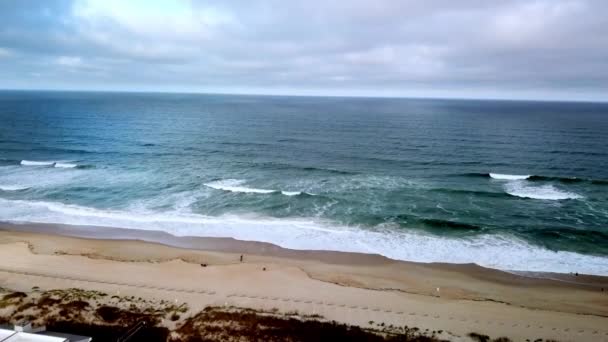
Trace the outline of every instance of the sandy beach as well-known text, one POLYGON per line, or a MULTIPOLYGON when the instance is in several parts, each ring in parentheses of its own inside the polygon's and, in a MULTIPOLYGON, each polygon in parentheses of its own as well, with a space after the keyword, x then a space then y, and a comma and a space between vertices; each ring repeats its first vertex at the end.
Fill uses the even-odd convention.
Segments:
POLYGON ((188 303, 192 314, 208 306, 233 306, 256 309, 290 311, 322 316, 326 319, 366 327, 373 321, 443 331, 443 337, 452 340, 468 340, 467 333, 476 332, 494 337, 505 336, 515 340, 553 339, 563 341, 595 341, 608 340, 608 281, 602 277, 578 275, 543 275, 542 279, 483 268, 475 265, 424 264, 395 261, 380 256, 338 252, 294 251, 267 244, 226 239, 178 238, 155 234, 140 234, 155 242, 125 239, 134 232, 123 230, 109 230, 115 237, 123 234, 123 239, 73 237, 64 234, 83 235, 87 229, 63 226, 3 224, 0 233, 0 287, 28 292, 35 286, 44 289, 79 288, 129 296, 188 303))

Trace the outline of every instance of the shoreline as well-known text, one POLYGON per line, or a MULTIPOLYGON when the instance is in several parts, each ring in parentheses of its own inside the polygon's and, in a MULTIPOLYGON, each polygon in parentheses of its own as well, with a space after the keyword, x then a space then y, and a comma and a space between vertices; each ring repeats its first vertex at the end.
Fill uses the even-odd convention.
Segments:
MULTIPOLYGON (((268 310, 276 308, 282 312, 297 311, 304 314, 321 315, 326 319, 364 327, 371 321, 449 331, 454 336, 465 336, 472 331, 495 336, 506 336, 520 340, 540 338, 566 340, 595 340, 608 337, 608 290, 607 277, 562 275, 563 279, 534 278, 468 264, 464 265, 436 263, 426 264, 391 260, 382 256, 340 252, 287 250, 270 244, 215 238, 172 238, 183 247, 170 246, 158 241, 145 241, 133 239, 127 239, 131 231, 108 231, 106 236, 98 238, 66 236, 69 232, 76 234, 74 227, 30 224, 24 225, 0 224, 0 287, 27 292, 34 286, 47 290, 77 288, 129 295, 158 300, 182 301, 190 304, 194 313, 209 306, 231 306, 268 310)), ((167 238, 164 233, 154 232, 156 240, 167 238)))
POLYGON ((574 284, 587 285, 608 283, 608 276, 579 273, 564 273, 537 271, 506 270, 482 266, 475 263, 423 262, 393 259, 379 254, 330 250, 304 250, 287 248, 268 242, 241 240, 229 237, 176 236, 164 231, 98 226, 24 222, 10 222, 0 221, 0 231, 26 232, 98 240, 118 240, 139 241, 164 245, 172 247, 204 251, 249 254, 303 260, 311 260, 341 264, 366 265, 374 265, 388 263, 400 263, 433 267, 440 267, 462 272, 466 272, 472 267, 528 278, 539 279, 546 279, 574 284))
MULTIPOLYGON (((232 238, 187 236, 177 236, 161 231, 108 227, 37 223, 12 223, 0 222, 0 236, 8 236, 7 241, 23 241, 34 245, 33 252, 38 246, 43 254, 56 246, 45 246, 44 239, 34 238, 39 237, 58 241, 62 238, 75 239, 80 243, 84 241, 97 242, 107 245, 122 245, 141 244, 147 246, 158 246, 171 251, 176 250, 195 253, 210 253, 218 255, 245 255, 259 260, 284 261, 288 264, 317 263, 349 268, 366 267, 381 267, 422 271, 426 274, 435 272, 439 273, 446 272, 458 274, 478 280, 525 286, 535 285, 596 290, 604 288, 608 293, 608 276, 567 273, 512 271, 485 267, 472 263, 466 264, 435 262, 430 263, 396 260, 377 254, 323 250, 298 250, 285 248, 271 243, 255 241, 245 241, 232 238)), ((114 249, 85 254, 91 257, 121 261, 151 261, 142 254, 123 255, 114 249)), ((161 253, 151 253, 152 261, 171 261, 170 253, 164 259, 161 253)), ((77 250, 72 252, 66 251, 60 252, 66 254, 83 255, 77 250)), ((182 261, 197 263, 197 261, 182 257, 182 261)))
MULTIPOLYGON (((233 215, 210 216, 195 214, 166 213, 153 211, 146 214, 128 210, 105 210, 84 206, 64 204, 60 202, 0 200, 9 212, 4 217, 5 222, 38 222, 52 225, 59 221, 69 225, 91 227, 86 234, 93 232, 101 236, 101 227, 110 227, 134 229, 141 232, 162 231, 175 236, 226 237, 247 241, 261 241, 295 250, 325 250, 379 254, 392 259, 426 263, 438 262, 457 263, 475 263, 485 267, 516 272, 538 272, 575 273, 608 276, 608 256, 596 254, 591 250, 576 251, 562 248, 552 249, 509 233, 485 233, 470 235, 456 235, 426 232, 418 229, 364 228, 302 218, 274 218, 261 216, 233 215), (27 215, 17 214, 25 211, 27 215)), ((162 240, 177 243, 174 237, 166 236, 162 240)))

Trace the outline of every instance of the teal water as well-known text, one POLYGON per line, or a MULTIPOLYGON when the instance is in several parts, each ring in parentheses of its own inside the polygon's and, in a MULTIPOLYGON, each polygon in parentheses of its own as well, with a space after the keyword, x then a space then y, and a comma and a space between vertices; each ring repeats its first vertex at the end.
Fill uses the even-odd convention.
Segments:
POLYGON ((106 226, 165 231, 175 235, 198 236, 222 236, 269 242, 294 249, 323 249, 377 253, 398 259, 417 261, 473 262, 500 269, 608 274, 608 104, 549 102, 342 98, 159 94, 2 91, 0 95, 0 221, 80 224, 106 226))

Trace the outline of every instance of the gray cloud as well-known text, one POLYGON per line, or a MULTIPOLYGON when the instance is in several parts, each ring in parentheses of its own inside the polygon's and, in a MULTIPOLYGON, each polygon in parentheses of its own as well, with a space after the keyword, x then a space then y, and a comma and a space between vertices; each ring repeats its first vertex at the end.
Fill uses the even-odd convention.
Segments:
POLYGON ((317 1, 130 1, 102 0, 80 1, 0 1, 0 88, 25 88, 186 91, 282 93, 290 94, 543 98, 608 100, 608 15, 608 2, 597 0, 515 0, 503 1, 463 0, 395 1, 383 0, 317 1))

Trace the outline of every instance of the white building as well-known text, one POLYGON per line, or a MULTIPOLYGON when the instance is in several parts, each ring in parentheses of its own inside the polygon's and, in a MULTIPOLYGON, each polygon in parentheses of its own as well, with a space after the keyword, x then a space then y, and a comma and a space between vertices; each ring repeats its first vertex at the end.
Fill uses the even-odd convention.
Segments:
POLYGON ((33 328, 30 322, 24 322, 13 326, 13 329, 4 328, 0 328, 0 342, 88 342, 92 341, 92 337, 88 337, 62 333, 46 331, 45 327, 41 327, 33 328))

